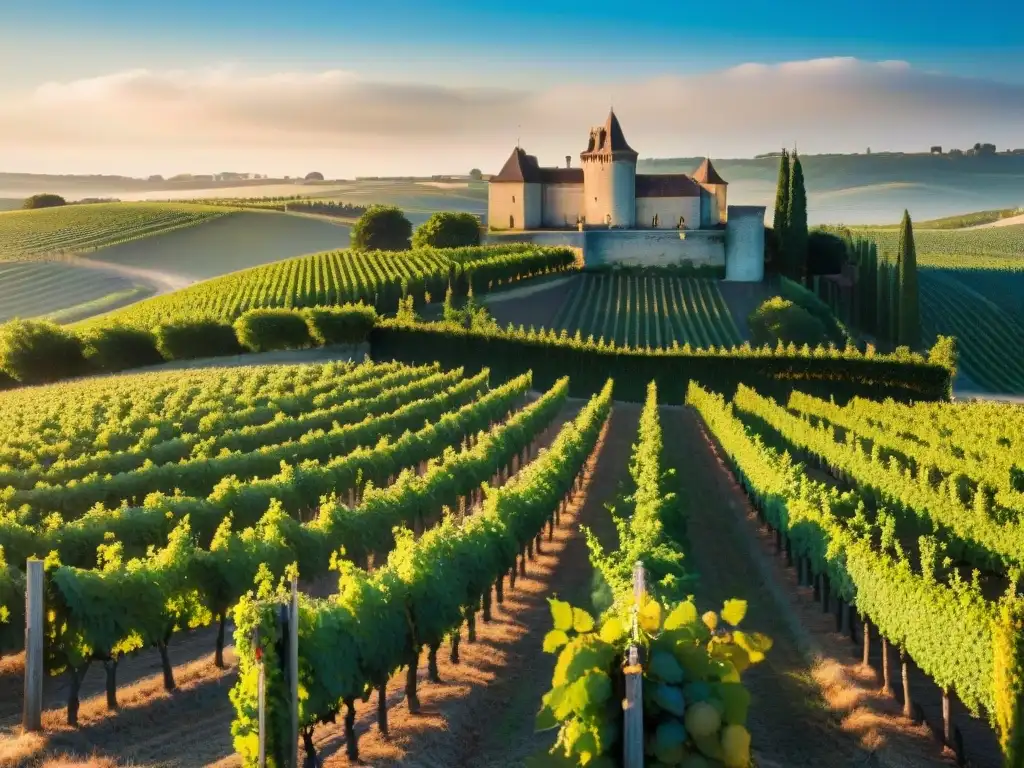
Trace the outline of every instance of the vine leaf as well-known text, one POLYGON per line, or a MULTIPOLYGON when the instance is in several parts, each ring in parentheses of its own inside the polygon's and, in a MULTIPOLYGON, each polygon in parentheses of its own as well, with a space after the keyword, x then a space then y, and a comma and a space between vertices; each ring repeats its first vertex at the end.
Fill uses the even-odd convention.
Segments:
POLYGON ((685 601, 676 606, 666 618, 663 626, 664 630, 669 631, 687 626, 697 621, 698 615, 696 607, 692 601, 685 601))
POLYGON ((587 611, 573 606, 572 611, 572 629, 579 633, 587 633, 593 631, 595 624, 593 617, 587 611))
POLYGON ((747 602, 744 600, 735 599, 725 600, 721 614, 722 619, 732 626, 738 626, 745 616, 747 608, 747 602))
POLYGON ((573 628, 573 610, 569 603, 554 599, 549 599, 554 626, 555 629, 566 632, 573 628))
POLYGON ((640 628, 649 633, 656 632, 661 625, 661 606, 656 600, 650 600, 640 609, 638 617, 638 621, 640 628))
POLYGON ((772 640, 768 637, 760 633, 745 633, 741 631, 736 631, 733 636, 736 643, 748 653, 750 664, 754 664, 764 660, 765 654, 772 646, 772 640))
POLYGON ((543 643, 543 651, 549 653, 553 653, 569 642, 569 638, 565 631, 554 629, 546 634, 543 643))
POLYGON ((623 625, 622 621, 617 617, 612 617, 604 623, 599 634, 601 640, 610 644, 614 644, 620 640, 626 633, 626 629, 623 625))

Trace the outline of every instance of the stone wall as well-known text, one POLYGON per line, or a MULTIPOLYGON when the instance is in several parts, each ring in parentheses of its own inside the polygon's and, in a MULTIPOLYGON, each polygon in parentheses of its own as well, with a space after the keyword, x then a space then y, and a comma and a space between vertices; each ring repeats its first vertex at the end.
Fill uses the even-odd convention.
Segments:
POLYGON ((729 206, 726 233, 726 280, 740 282, 761 282, 764 277, 765 228, 764 224, 765 206, 729 206))
POLYGON ((725 240, 723 231, 627 230, 592 230, 585 232, 584 254, 586 266, 599 266, 616 263, 639 266, 664 267, 689 262, 698 265, 725 266, 725 240))
POLYGON ((526 242, 541 246, 563 246, 581 249, 586 266, 601 266, 616 263, 657 267, 665 267, 687 262, 697 265, 708 265, 721 267, 725 265, 725 232, 721 230, 707 231, 691 230, 681 232, 677 230, 587 230, 583 231, 537 231, 502 234, 492 232, 485 235, 485 244, 497 244, 513 242, 526 242))
POLYGON ((692 196, 690 197, 653 197, 636 199, 636 221, 641 228, 652 228, 653 217, 658 214, 659 220, 657 229, 676 230, 680 216, 684 216, 684 227, 689 228, 697 228, 700 220, 700 197, 692 196))
POLYGON ((543 194, 543 226, 550 227, 576 226, 577 220, 584 215, 583 184, 542 184, 543 194))

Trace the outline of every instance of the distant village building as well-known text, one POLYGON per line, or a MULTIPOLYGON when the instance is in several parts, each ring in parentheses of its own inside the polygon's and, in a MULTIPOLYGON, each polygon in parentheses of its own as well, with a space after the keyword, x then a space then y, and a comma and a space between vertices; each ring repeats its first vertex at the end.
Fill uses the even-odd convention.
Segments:
POLYGON ((943 155, 942 147, 938 145, 930 147, 930 153, 934 155, 943 155))
POLYGON ((637 174, 638 153, 628 144, 616 114, 611 110, 604 124, 591 128, 585 149, 580 153, 581 167, 572 167, 572 157, 567 155, 565 167, 542 167, 536 158, 517 145, 499 172, 488 179, 488 241, 501 242, 510 239, 549 245, 565 245, 578 248, 587 264, 618 263, 666 266, 684 263, 724 270, 727 280, 761 281, 764 267, 764 206, 728 206, 727 184, 707 158, 692 174, 637 174))

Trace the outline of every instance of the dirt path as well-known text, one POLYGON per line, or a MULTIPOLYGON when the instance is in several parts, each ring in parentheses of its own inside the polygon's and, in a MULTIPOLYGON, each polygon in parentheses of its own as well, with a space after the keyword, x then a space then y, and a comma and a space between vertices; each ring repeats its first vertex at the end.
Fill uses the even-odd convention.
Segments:
POLYGON ((775 642, 765 662, 750 670, 744 678, 753 696, 749 726, 760 768, 879 765, 909 767, 953 764, 924 726, 913 726, 898 715, 898 704, 890 698, 879 696, 876 676, 856 663, 855 646, 834 632, 834 620, 807 598, 810 591, 796 586, 794 575, 775 554, 771 537, 757 526, 756 518, 742 492, 715 453, 695 415, 690 409, 664 408, 662 414, 670 460, 679 473, 682 497, 687 501, 692 562, 700 577, 696 595, 700 609, 719 608, 724 599, 735 597, 749 600, 745 627, 768 634, 775 642))

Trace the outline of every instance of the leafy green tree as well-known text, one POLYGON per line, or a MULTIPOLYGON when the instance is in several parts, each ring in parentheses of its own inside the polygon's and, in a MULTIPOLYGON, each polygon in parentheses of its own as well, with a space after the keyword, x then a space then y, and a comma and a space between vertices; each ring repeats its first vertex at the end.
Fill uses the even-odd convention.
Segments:
POLYGON ((29 197, 23 202, 22 209, 37 209, 63 206, 67 204, 65 199, 59 195, 48 193, 40 193, 29 197))
POLYGON ((905 209, 901 225, 899 243, 899 342, 914 349, 918 348, 921 342, 920 319, 916 254, 912 224, 909 214, 905 209))
POLYGON ((785 274, 792 279, 803 282, 806 267, 808 246, 807 200, 802 166, 795 150, 792 156, 786 226, 783 244, 785 274))
POLYGON ((788 151, 783 150, 780 160, 773 223, 773 228, 775 239, 775 249, 779 262, 780 271, 786 263, 785 254, 785 233, 788 221, 788 217, 790 186, 790 163, 788 151))
POLYGON ((397 206, 371 205, 353 226, 351 238, 352 247, 357 250, 373 250, 394 251, 409 250, 413 226, 397 206))
POLYGON ((433 214, 416 230, 412 240, 414 248, 432 247, 437 248, 449 248, 475 246, 480 245, 480 225, 478 219, 472 213, 448 212, 438 212, 433 214))
POLYGON ((481 170, 477 168, 470 169, 469 175, 472 180, 477 181, 482 180, 482 174, 481 170))

